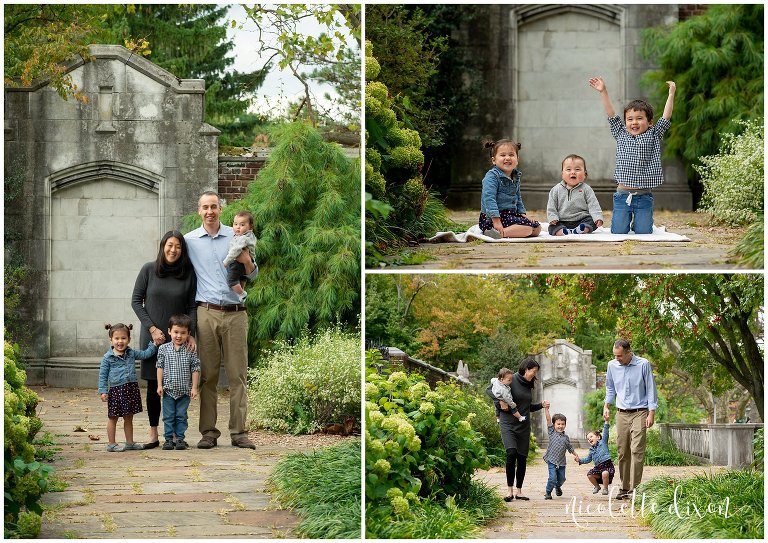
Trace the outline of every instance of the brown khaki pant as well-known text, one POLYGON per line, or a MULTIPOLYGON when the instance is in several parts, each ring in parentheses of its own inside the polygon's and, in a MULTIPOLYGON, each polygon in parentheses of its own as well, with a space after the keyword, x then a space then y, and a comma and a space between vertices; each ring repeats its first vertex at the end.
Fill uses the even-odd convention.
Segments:
POLYGON ((220 437, 221 433, 216 427, 217 417, 217 390, 220 368, 223 363, 226 372, 230 391, 230 407, 229 432, 232 439, 247 434, 246 422, 247 412, 247 399, 246 380, 248 360, 247 334, 248 326, 246 311, 228 312, 206 308, 200 305, 197 310, 197 332, 198 352, 201 363, 200 408, 199 431, 204 436, 215 438, 220 437))
POLYGON ((646 444, 646 430, 645 421, 649 414, 647 408, 633 413, 628 413, 617 411, 616 415, 617 433, 618 465, 622 489, 631 492, 641 483, 644 464, 644 456, 646 444))

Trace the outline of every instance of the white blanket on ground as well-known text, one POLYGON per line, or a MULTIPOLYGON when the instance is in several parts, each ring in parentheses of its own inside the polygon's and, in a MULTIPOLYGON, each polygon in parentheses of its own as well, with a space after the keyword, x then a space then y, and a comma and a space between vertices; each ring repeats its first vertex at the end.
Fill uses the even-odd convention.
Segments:
MULTIPOLYGON (((495 239, 483 234, 478 225, 474 225, 466 233, 444 232, 439 232, 428 240, 432 242, 450 242, 465 243, 475 239, 488 242, 574 242, 617 242, 631 240, 641 242, 680 242, 691 241, 688 237, 666 231, 664 226, 654 226, 652 234, 635 234, 631 232, 627 234, 611 234, 609 230, 599 227, 595 232, 588 234, 580 234, 560 236, 552 236, 544 231, 537 237, 521 238, 511 238, 495 239)), ((542 225, 545 230, 546 225, 542 225)))

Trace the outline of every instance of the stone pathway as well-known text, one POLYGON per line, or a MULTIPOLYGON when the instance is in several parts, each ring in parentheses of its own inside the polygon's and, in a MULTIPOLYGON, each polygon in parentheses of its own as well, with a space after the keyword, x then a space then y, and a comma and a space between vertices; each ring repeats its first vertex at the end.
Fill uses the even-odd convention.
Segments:
MULTIPOLYGON (((433 270, 451 270, 472 269, 537 271, 542 270, 559 270, 579 271, 639 269, 646 270, 694 269, 709 270, 733 269, 738 267, 728 254, 746 232, 747 228, 731 228, 710 226, 705 215, 691 212, 655 211, 656 224, 665 225, 669 231, 690 237, 690 242, 660 242, 652 243, 629 241, 614 243, 535 243, 495 244, 477 241, 468 243, 423 243, 408 249, 413 253, 422 253, 432 257, 421 264, 398 266, 392 269, 433 270)), ((451 219, 468 227, 476 223, 479 212, 475 211, 451 212, 451 219)), ((541 211, 530 211, 529 216, 540 220, 547 215, 541 211)), ((610 211, 604 212, 606 223, 610 224, 610 211)))
MULTIPOLYGON (((564 496, 558 497, 553 494, 553 500, 544 500, 544 494, 547 478, 547 466, 540 457, 528 465, 522 493, 529 497, 530 501, 517 500, 506 504, 507 510, 499 517, 486 526, 483 537, 489 539, 649 539, 655 537, 641 517, 639 497, 637 501, 638 508, 634 510, 624 501, 609 500, 609 496, 592 495, 592 488, 585 475, 591 466, 577 466, 569 456, 566 471, 567 480, 563 487, 564 496)), ((674 467, 670 466, 646 466, 642 479, 648 480, 657 476, 686 477, 705 472, 717 472, 724 468, 701 466, 674 467)), ((506 478, 504 468, 492 468, 491 470, 478 472, 476 478, 499 488, 500 495, 507 495, 506 478)), ((620 479, 617 473, 612 486, 612 497, 618 489, 620 479)), ((587 449, 575 449, 581 457, 588 453, 587 449)))
MULTIPOLYGON (((101 402, 95 390, 31 387, 40 397, 38 412, 44 424, 36 439, 48 434, 58 450, 52 462, 56 478, 69 483, 65 491, 45 494, 43 501, 46 507, 40 538, 275 538, 298 537, 294 529, 301 520, 290 511, 282 510, 265 489, 266 481, 278 460, 287 454, 335 444, 342 437, 322 435, 294 436, 254 431, 249 435, 257 445, 256 451, 232 447, 226 434, 229 408, 227 393, 219 393, 219 427, 224 433, 217 447, 211 450, 164 451, 160 449, 114 453, 106 453, 106 404, 101 402), (91 440, 89 436, 99 437, 98 441, 91 440)), ((194 446, 201 437, 197 429, 199 400, 190 404, 188 442, 194 446)), ((145 442, 148 430, 146 412, 134 416, 134 433, 136 441, 145 442)), ((122 418, 118 423, 117 442, 123 444, 122 418)))

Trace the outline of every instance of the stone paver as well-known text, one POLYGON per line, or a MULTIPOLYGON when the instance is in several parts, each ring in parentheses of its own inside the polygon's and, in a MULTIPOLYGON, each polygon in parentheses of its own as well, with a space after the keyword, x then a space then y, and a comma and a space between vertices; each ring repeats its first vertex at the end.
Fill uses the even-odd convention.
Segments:
MULTIPOLYGON (((50 463, 55 469, 55 477, 68 483, 66 490, 46 494, 43 499, 46 510, 40 538, 275 538, 296 537, 295 528, 301 520, 290 511, 281 509, 265 488, 266 481, 279 459, 287 454, 333 444, 342 438, 335 436, 286 436, 264 432, 251 432, 250 437, 257 445, 257 450, 239 449, 230 445, 227 432, 229 407, 227 393, 220 393, 218 426, 224 432, 217 448, 208 451, 194 448, 200 437, 197 427, 199 401, 192 401, 189 412, 190 425, 187 440, 193 448, 183 451, 164 451, 160 449, 114 453, 106 453, 106 404, 101 402, 95 390, 31 387, 40 397, 38 412, 44 424, 38 439, 48 433, 58 450, 50 463), (97 442, 88 436, 99 437, 97 442)), ((136 441, 145 442, 148 430, 146 412, 134 416, 134 436, 136 441)), ((118 423, 117 442, 123 444, 122 419, 118 423)))
MULTIPOLYGON (((586 474, 592 465, 577 466, 568 455, 563 497, 553 496, 553 500, 544 500, 544 494, 547 478, 547 466, 540 457, 528 465, 522 493, 529 497, 530 501, 515 500, 506 504, 506 512, 486 526, 483 537, 489 539, 647 539, 655 537, 643 519, 637 498, 638 509, 631 509, 629 502, 612 500, 602 494, 594 495, 586 474)), ((706 472, 717 472, 724 468, 701 466, 674 467, 670 466, 646 466, 643 475, 644 481, 662 475, 673 477, 687 477, 706 472)), ((492 468, 491 470, 478 472, 475 478, 498 488, 500 494, 507 495, 505 468, 492 468)), ((611 499, 619 487, 620 480, 617 472, 612 488, 611 499)), ((584 456, 589 452, 585 449, 575 449, 580 456, 584 456)))
MULTIPOLYGON (((451 270, 472 269, 537 271, 546 270, 590 271, 601 270, 611 271, 632 269, 657 270, 715 270, 737 268, 729 253, 746 232, 746 228, 731 228, 710 226, 705 215, 691 212, 655 211, 656 224, 666 226, 669 231, 690 237, 691 242, 642 242, 630 241, 611 243, 517 243, 511 244, 474 242, 466 243, 422 243, 408 250, 412 252, 424 253, 434 258, 417 265, 399 266, 394 269, 429 270, 451 270)), ((470 226, 476 222, 479 211, 451 212, 451 220, 470 226)), ((530 211, 529 216, 541 220, 546 217, 546 212, 530 211)), ((611 211, 604 211, 606 223, 610 224, 611 211)))

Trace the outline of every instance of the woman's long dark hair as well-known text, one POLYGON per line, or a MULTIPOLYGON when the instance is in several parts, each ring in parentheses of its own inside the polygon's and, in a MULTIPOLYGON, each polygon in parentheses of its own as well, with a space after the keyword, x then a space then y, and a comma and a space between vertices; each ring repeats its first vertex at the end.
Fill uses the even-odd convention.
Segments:
POLYGON ((192 270, 192 265, 188 253, 186 242, 183 235, 178 230, 173 230, 167 232, 160 241, 158 253, 155 265, 155 272, 158 277, 162 277, 171 276, 180 279, 185 279, 192 270), (164 252, 164 247, 166 243, 171 238, 175 238, 179 240, 181 248, 181 256, 174 264, 170 264, 165 261, 164 252))
MULTIPOLYGON (((524 376, 526 370, 536 368, 540 368, 539 363, 532 357, 526 357, 520 364, 518 372, 521 377, 524 376)), ((529 382, 534 383, 537 378, 535 375, 534 378, 529 382)))

